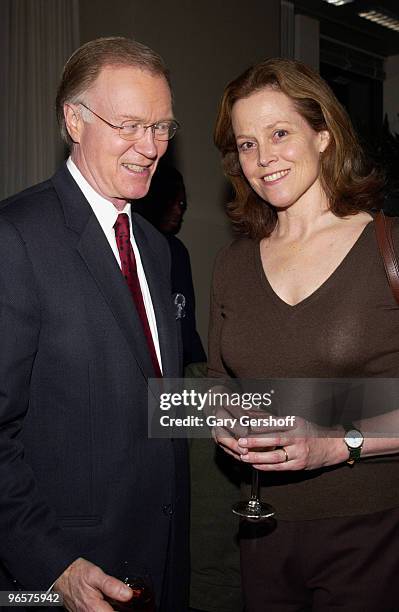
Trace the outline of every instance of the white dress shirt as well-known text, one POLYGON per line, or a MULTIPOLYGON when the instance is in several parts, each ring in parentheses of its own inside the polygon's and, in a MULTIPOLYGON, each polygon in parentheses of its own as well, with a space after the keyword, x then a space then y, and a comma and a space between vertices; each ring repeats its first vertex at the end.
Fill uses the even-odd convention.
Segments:
POLYGON ((118 214, 125 213, 129 216, 130 238, 136 261, 138 277, 142 294, 149 325, 152 336, 157 357, 162 373, 162 365, 158 333, 155 314, 149 289, 137 244, 134 237, 134 229, 132 225, 131 212, 131 206, 128 202, 123 210, 118 211, 111 202, 96 192, 84 177, 70 157, 67 159, 67 167, 75 181, 78 185, 91 207, 109 243, 120 268, 121 264, 119 253, 117 246, 114 227, 118 214))

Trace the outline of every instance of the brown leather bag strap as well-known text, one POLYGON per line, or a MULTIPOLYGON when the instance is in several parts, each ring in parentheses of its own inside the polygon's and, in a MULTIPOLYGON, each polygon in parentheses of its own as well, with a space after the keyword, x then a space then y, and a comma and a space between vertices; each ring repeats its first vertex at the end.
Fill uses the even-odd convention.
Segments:
POLYGON ((382 259, 383 260, 386 273, 394 297, 399 306, 399 267, 394 248, 392 236, 392 230, 393 218, 384 216, 383 210, 376 215, 374 222, 377 240, 382 259))

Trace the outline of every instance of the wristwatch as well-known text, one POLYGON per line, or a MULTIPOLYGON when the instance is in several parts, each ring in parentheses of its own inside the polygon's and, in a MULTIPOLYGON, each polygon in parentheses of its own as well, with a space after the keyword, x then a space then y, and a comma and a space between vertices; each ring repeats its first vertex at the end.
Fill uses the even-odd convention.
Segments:
POLYGON ((355 461, 360 459, 361 452, 364 441, 364 436, 359 430, 352 427, 351 429, 347 430, 344 437, 344 441, 348 448, 349 452, 348 458, 346 462, 350 465, 354 465, 355 461))

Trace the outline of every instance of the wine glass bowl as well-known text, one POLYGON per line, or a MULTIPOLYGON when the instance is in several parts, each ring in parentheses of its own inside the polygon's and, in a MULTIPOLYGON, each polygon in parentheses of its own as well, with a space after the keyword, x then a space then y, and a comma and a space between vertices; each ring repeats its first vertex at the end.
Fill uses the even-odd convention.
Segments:
POLYGON ((155 597, 151 578, 146 568, 129 567, 128 562, 122 562, 119 568, 112 574, 132 589, 133 593, 131 598, 126 601, 121 601, 106 597, 106 601, 111 605, 114 611, 119 612, 156 612, 155 597))

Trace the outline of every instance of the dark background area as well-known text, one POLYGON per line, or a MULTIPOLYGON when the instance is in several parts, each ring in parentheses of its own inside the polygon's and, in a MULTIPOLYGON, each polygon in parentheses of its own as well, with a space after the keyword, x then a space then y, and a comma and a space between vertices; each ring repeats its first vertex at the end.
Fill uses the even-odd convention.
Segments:
POLYGON ((295 12, 316 19, 319 23, 320 39, 320 73, 327 81, 342 104, 346 107, 366 152, 383 170, 387 176, 386 193, 386 209, 393 214, 399 214, 399 138, 396 134, 391 116, 390 122, 384 112, 384 82, 387 78, 386 69, 389 58, 399 55, 399 32, 369 21, 359 16, 359 12, 370 10, 382 12, 399 21, 399 3, 395 0, 357 0, 338 7, 321 0, 294 0, 295 12))

